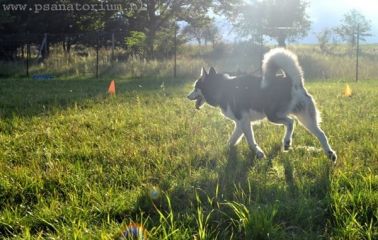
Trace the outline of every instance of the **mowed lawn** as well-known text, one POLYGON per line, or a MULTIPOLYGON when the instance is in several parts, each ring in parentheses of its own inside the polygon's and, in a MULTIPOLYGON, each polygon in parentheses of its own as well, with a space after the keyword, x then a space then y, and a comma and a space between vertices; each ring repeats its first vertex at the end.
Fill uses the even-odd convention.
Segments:
POLYGON ((218 110, 207 106, 198 112, 186 97, 192 86, 190 80, 144 79, 116 79, 117 95, 113 97, 107 95, 106 90, 110 80, 34 80, 0 79, 0 238, 31 239, 117 239, 131 222, 143 226, 148 239, 378 239, 378 79, 349 84, 353 92, 352 97, 342 97, 345 82, 306 82, 306 86, 317 101, 323 120, 322 126, 338 156, 337 164, 333 165, 321 151, 319 142, 297 123, 293 139, 293 149, 288 152, 281 152, 281 142, 285 128, 264 122, 254 127, 257 140, 268 158, 258 161, 249 151, 244 139, 234 152, 227 149, 227 141, 234 124, 220 115, 218 110))

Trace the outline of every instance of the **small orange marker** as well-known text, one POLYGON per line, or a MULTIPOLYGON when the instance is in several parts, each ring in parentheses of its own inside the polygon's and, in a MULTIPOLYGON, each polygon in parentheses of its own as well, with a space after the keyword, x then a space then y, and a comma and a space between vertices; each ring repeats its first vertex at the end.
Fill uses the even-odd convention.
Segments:
POLYGON ((108 93, 111 95, 115 95, 115 82, 116 81, 112 80, 108 88, 108 93))
POLYGON ((352 96, 352 91, 349 85, 350 84, 346 84, 343 94, 343 96, 348 97, 352 96))

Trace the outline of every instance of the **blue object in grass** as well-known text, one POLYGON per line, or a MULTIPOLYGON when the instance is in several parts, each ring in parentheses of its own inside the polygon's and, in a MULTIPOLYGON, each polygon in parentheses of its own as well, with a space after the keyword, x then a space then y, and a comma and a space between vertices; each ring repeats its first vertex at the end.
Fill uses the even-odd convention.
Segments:
POLYGON ((121 236, 122 238, 140 240, 146 240, 147 238, 147 233, 146 231, 141 225, 132 223, 133 224, 129 224, 122 232, 121 236))
POLYGON ((54 79, 54 76, 50 74, 40 74, 36 75, 33 75, 32 78, 34 80, 49 80, 54 79))

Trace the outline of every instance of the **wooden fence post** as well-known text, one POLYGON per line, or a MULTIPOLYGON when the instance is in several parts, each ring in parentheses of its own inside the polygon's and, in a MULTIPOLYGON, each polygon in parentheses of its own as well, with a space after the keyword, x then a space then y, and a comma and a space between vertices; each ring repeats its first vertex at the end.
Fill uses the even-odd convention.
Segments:
POLYGON ((356 41, 357 39, 356 46, 357 44, 356 49, 356 75, 355 78, 357 83, 359 79, 359 45, 360 31, 360 27, 358 24, 357 29, 357 37, 356 41))
POLYGON ((99 32, 97 32, 96 43, 96 78, 98 81, 99 75, 99 32))
POLYGON ((30 45, 31 43, 30 39, 30 35, 28 32, 27 37, 27 42, 26 57, 26 75, 29 80, 29 63, 30 65, 29 60, 30 62, 31 49, 30 45))

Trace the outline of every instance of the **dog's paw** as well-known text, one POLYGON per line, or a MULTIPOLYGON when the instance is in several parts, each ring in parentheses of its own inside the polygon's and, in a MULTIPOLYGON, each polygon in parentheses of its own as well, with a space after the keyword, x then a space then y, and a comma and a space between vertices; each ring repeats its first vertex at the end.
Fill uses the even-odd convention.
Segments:
POLYGON ((286 151, 290 150, 291 146, 291 141, 284 141, 283 146, 284 151, 286 151))
POLYGON ((265 158, 265 154, 264 153, 261 149, 257 149, 256 152, 256 157, 259 159, 264 159, 265 158))
POLYGON ((337 156, 335 151, 331 150, 330 149, 327 153, 328 158, 334 162, 335 163, 337 159, 337 156))

